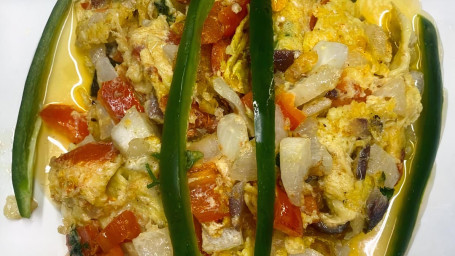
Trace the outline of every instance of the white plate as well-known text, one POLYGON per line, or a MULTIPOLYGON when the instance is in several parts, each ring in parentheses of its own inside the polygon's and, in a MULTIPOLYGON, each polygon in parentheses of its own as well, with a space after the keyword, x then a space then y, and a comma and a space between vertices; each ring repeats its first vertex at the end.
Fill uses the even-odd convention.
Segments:
MULTIPOLYGON (((6 196, 13 194, 11 182, 11 153, 13 133, 21 98, 23 88, 30 64, 43 29, 55 2, 47 0, 2 0, 0 4, 0 118, 0 206, 3 210, 6 196)), ((455 113, 453 107, 449 105, 445 129, 436 162, 436 168, 427 188, 425 198, 420 211, 422 215, 415 230, 408 255, 412 256, 443 255, 455 255, 455 201, 454 197, 455 193, 455 152, 453 144, 455 140, 455 113)), ((13 256, 31 255, 40 256, 64 256, 67 252, 64 236, 58 234, 57 229, 61 222, 61 218, 47 198, 43 198, 40 186, 35 186, 35 198, 40 198, 39 207, 33 214, 30 220, 9 221, 0 213, 0 255, 13 256)), ((451 0, 422 0, 424 9, 434 17, 440 32, 444 50, 444 83, 447 90, 451 91, 455 83, 454 71, 455 67, 455 16, 454 12, 455 2, 451 0)), ((450 94, 446 98, 446 102, 454 102, 454 96, 450 94)))

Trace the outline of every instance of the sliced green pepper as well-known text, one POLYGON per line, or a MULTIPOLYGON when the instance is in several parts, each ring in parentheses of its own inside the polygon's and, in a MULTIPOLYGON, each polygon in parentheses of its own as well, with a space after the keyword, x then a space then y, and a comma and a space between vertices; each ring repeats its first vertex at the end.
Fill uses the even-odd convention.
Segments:
POLYGON ((252 0, 250 6, 250 47, 253 100, 255 129, 258 187, 258 198, 257 205, 258 209, 255 245, 255 256, 270 255, 273 229, 275 186, 276 179, 275 174, 275 110, 274 91, 273 68, 273 30, 271 0, 252 0))
POLYGON ((419 119, 416 124, 416 135, 417 137, 416 150, 411 169, 413 174, 407 179, 406 191, 401 191, 407 195, 401 209, 400 214, 401 217, 396 219, 395 227, 390 240, 391 242, 387 251, 387 255, 404 255, 411 238, 426 185, 432 170, 438 147, 440 138, 442 117, 443 89, 440 63, 437 31, 433 24, 426 18, 419 16, 419 42, 421 53, 421 69, 424 74, 424 83, 425 85, 422 98, 423 109, 419 119))
POLYGON ((47 70, 51 55, 52 47, 50 47, 58 34, 59 29, 62 25, 62 17, 65 17, 72 2, 71 0, 59 0, 54 7, 50 17, 47 22, 33 59, 25 84, 14 136, 12 163, 12 182, 20 214, 23 217, 29 218, 31 214, 31 205, 33 190, 33 172, 35 156, 36 139, 41 125, 41 122, 38 116, 44 96, 44 91, 41 86, 47 70))
POLYGON ((165 214, 167 218, 173 249, 175 255, 200 255, 197 243, 191 210, 186 168, 187 161, 186 146, 186 136, 188 125, 189 112, 192 100, 193 89, 195 82, 201 44, 201 35, 203 24, 213 4, 214 0, 192 0, 189 7, 182 37, 177 56, 177 59, 165 114, 162 139, 162 146, 160 156, 160 186, 162 194, 162 198, 165 214))

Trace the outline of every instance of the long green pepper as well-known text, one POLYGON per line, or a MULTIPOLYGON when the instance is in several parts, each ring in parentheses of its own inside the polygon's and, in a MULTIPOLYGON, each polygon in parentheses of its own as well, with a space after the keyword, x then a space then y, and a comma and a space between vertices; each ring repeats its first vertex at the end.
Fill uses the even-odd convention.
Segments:
POLYGON ((255 255, 259 256, 270 255, 273 229, 275 189, 275 111, 273 70, 273 28, 271 2, 270 0, 252 0, 250 4, 250 47, 253 99, 255 130, 258 186, 257 217, 257 222, 255 244, 255 255))
POLYGON ((34 56, 25 84, 20 108, 15 130, 13 147, 12 152, 12 181, 18 207, 21 216, 29 218, 31 214, 31 204, 33 193, 33 188, 34 176, 33 172, 35 159, 35 153, 36 141, 41 124, 41 122, 38 116, 44 97, 44 90, 41 86, 44 82, 46 72, 49 68, 51 53, 54 48, 49 46, 55 44, 56 36, 60 31, 58 28, 62 26, 62 17, 65 17, 72 2, 71 0, 59 0, 54 7, 46 25, 34 56))
POLYGON ((186 166, 186 149, 188 121, 200 52, 202 27, 205 20, 215 0, 192 0, 189 6, 181 42, 178 51, 176 64, 165 113, 160 160, 160 186, 165 214, 167 218, 173 249, 174 255, 183 256, 200 255, 197 242, 191 209, 186 166))

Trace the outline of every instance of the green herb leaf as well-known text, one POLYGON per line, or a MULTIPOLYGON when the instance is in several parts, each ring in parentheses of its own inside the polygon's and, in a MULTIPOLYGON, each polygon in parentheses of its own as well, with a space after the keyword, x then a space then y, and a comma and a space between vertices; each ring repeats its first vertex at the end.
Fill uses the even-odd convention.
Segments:
POLYGON ((151 169, 149 164, 147 162, 146 167, 146 169, 148 173, 152 180, 152 183, 148 184, 147 187, 148 188, 152 188, 160 184, 160 181, 158 179, 153 173, 151 169))
POLYGON ((160 152, 155 152, 151 154, 151 156, 158 160, 160 160, 160 152))
POLYGON ((164 0, 162 0, 158 2, 154 2, 154 4, 157 9, 159 13, 164 15, 168 18, 166 18, 167 22, 173 22, 175 21, 175 17, 170 13, 170 8, 166 5, 166 1, 164 0))
POLYGON ((388 200, 390 200, 394 193, 394 189, 393 188, 389 188, 383 187, 381 189, 380 187, 380 192, 385 196, 386 196, 388 200))
POLYGON ((204 155, 202 152, 198 151, 193 151, 187 150, 186 153, 186 160, 187 158, 186 167, 188 171, 197 161, 198 161, 204 157, 204 155))
POLYGON ((67 236, 68 246, 69 244, 69 250, 70 256, 83 256, 83 249, 88 248, 88 244, 83 244, 83 246, 80 242, 80 238, 75 228, 70 231, 70 232, 67 236))

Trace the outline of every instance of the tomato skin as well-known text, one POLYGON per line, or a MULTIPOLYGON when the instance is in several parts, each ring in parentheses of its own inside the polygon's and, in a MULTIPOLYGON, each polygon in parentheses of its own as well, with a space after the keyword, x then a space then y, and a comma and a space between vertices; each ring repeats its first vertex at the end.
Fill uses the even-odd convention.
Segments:
POLYGON ((223 25, 223 36, 225 37, 229 37, 233 35, 234 35, 236 29, 241 22, 246 16, 247 15, 247 11, 246 4, 243 6, 239 6, 243 9, 240 12, 236 13, 233 10, 232 4, 223 8, 222 9, 218 14, 218 18, 219 22, 223 25))
POLYGON ((223 6, 222 5, 220 1, 214 3, 212 8, 208 15, 208 16, 204 23, 202 32, 201 37, 201 42, 203 45, 206 44, 211 44, 215 43, 220 40, 223 36, 224 32, 223 33, 223 28, 221 24, 218 20, 218 14, 221 10, 223 6))
POLYGON ((281 231, 286 234, 290 236, 294 236, 299 237, 303 235, 303 224, 300 209, 296 206, 291 203, 285 191, 277 185, 276 196, 274 208, 274 228, 281 231))
POLYGON ((68 162, 73 165, 78 164, 84 164, 92 162, 103 162, 113 160, 119 153, 115 148, 112 143, 98 142, 92 142, 94 143, 89 143, 76 148, 69 152, 62 155, 55 160, 58 162, 68 162))
POLYGON ((199 166, 191 168, 188 175, 190 194, 192 213, 199 222, 206 222, 219 220, 229 215, 228 199, 227 196, 223 195, 215 189, 217 186, 216 180, 217 176, 217 169, 215 163, 206 163, 199 166))
POLYGON ((89 256, 96 255, 99 249, 99 245, 96 243, 96 239, 99 233, 99 228, 92 224, 89 224, 82 227, 79 227, 76 229, 79 236, 81 245, 83 245, 83 252, 84 256, 89 256), (89 245, 86 248, 85 245, 89 245))
POLYGON ((133 86, 125 80, 119 77, 118 77, 113 80, 109 81, 103 83, 98 93, 97 98, 106 109, 111 117, 115 122, 119 122, 124 116, 127 110, 134 106, 140 112, 144 112, 144 109, 135 93, 133 86))
POLYGON ((251 90, 250 92, 246 93, 241 99, 242 103, 250 109, 253 110, 253 95, 251 90))
POLYGON ((131 240, 137 237, 140 233, 141 229, 133 212, 126 210, 117 216, 103 229, 97 237, 96 241, 100 246, 103 251, 107 253, 113 248, 123 242, 127 240, 131 240))
POLYGON ((84 114, 80 112, 71 106, 67 105, 59 104, 50 104, 40 111, 40 116, 45 124, 56 130, 59 133, 63 135, 67 138, 73 143, 79 143, 89 134, 88 125, 84 114))
POLYGON ((222 62, 226 63, 229 57, 230 56, 226 53, 226 49, 230 44, 230 40, 228 39, 222 39, 214 44, 212 48, 211 55, 211 62, 212 70, 215 74, 222 69, 222 62))
POLYGON ((282 112, 285 118, 288 118, 290 122, 290 126, 291 130, 293 130, 297 128, 300 123, 304 121, 306 117, 304 113, 294 106, 295 96, 294 94, 290 93, 283 92, 283 93, 278 94, 276 98, 276 103, 279 105, 282 112))

